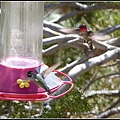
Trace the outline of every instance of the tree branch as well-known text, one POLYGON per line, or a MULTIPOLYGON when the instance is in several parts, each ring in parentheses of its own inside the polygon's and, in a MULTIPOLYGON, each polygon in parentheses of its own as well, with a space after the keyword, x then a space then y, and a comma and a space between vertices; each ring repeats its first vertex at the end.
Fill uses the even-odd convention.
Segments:
POLYGON ((120 49, 119 48, 115 48, 117 49, 110 50, 105 53, 101 55, 90 59, 86 62, 76 66, 71 70, 70 71, 68 74, 69 75, 74 79, 76 79, 76 78, 78 75, 84 73, 82 72, 86 72, 93 68, 93 67, 98 66, 111 60, 113 60, 117 58, 119 58, 120 54, 120 49))
POLYGON ((84 87, 83 91, 87 91, 85 90, 89 89, 90 86, 98 80, 103 79, 101 78, 106 78, 111 76, 120 77, 120 73, 116 72, 117 73, 113 73, 102 76, 95 79, 91 79, 88 84, 84 87))
POLYGON ((120 47, 120 37, 116 38, 114 38, 110 40, 104 42, 104 43, 108 43, 107 44, 115 46, 120 47))
MULTIPOLYGON (((99 56, 89 59, 87 62, 77 65, 71 69, 68 73, 68 77, 69 76, 72 78, 73 82, 74 82, 77 77, 81 74, 88 71, 93 68, 93 67, 98 66, 111 60, 113 60, 117 58, 119 58, 120 54, 120 49, 116 48, 117 49, 110 50, 103 54, 99 56)), ((56 94, 58 95, 66 91, 67 87, 67 85, 63 85, 62 87, 57 90, 57 91, 52 94, 52 95, 56 95, 56 94)), ((45 102, 45 104, 46 104, 53 100, 51 97, 50 99, 45 102)), ((65 78, 64 81, 69 81, 68 78, 65 78)))
POLYGON ((44 9, 55 9, 63 7, 66 5, 66 2, 62 3, 64 2, 57 2, 57 4, 53 4, 53 3, 46 4, 44 5, 44 9))
POLYGON ((120 107, 116 107, 118 108, 113 108, 104 112, 99 115, 98 115, 94 118, 106 118, 110 116, 115 114, 120 113, 120 107))
POLYGON ((88 99, 95 97, 93 96, 102 95, 116 97, 120 97, 120 90, 109 90, 105 88, 106 89, 100 90, 92 90, 88 92, 89 91, 85 91, 84 94, 87 98, 90 98, 88 99))
POLYGON ((44 28, 43 26, 43 36, 46 37, 58 36, 59 34, 59 36, 62 35, 63 35, 63 34, 50 29, 51 28, 46 28, 48 27, 44 28))
MULTIPOLYGON (((69 17, 73 17, 73 16, 78 14, 82 14, 96 10, 107 9, 111 9, 115 8, 116 9, 120 9, 120 5, 119 4, 106 3, 102 4, 94 4, 89 6, 83 7, 82 8, 85 8, 81 10, 81 9, 81 3, 79 7, 79 4, 76 4, 76 8, 77 6, 79 10, 75 10, 69 13, 62 16, 56 20, 55 19, 54 23, 58 23, 65 20, 71 18, 69 17)), ((70 4, 72 4, 71 2, 70 4)), ((75 7, 75 4, 74 5, 75 7)))
MULTIPOLYGON (((43 54, 49 56, 52 54, 53 54, 59 49, 61 49, 69 46, 69 45, 79 41, 79 38, 75 38, 77 39, 70 40, 66 42, 65 42, 62 44, 58 44, 54 45, 43 51, 43 54)), ((81 48, 80 45, 79 43, 79 47, 81 48)))
POLYGON ((94 46, 96 46, 98 48, 103 50, 104 51, 110 50, 115 48, 115 46, 110 45, 100 41, 93 40, 92 42, 94 46))
MULTIPOLYGON (((116 106, 120 103, 120 98, 119 96, 118 100, 117 100, 111 104, 110 105, 106 110, 103 111, 109 111, 107 110, 111 109, 116 106)), ((103 113, 103 112, 102 111, 102 113, 103 113)))
POLYGON ((43 27, 47 27, 57 32, 61 32, 59 30, 60 28, 64 28, 64 27, 58 24, 46 21, 45 19, 43 22, 43 27))
POLYGON ((98 30, 97 33, 102 33, 104 35, 109 34, 115 31, 120 29, 120 25, 114 25, 116 26, 112 26, 102 29, 103 30, 98 30))
POLYGON ((67 35, 56 36, 52 37, 43 39, 43 45, 48 45, 61 42, 65 42, 71 40, 72 39, 79 38, 79 41, 83 42, 83 40, 81 36, 69 34, 67 35))

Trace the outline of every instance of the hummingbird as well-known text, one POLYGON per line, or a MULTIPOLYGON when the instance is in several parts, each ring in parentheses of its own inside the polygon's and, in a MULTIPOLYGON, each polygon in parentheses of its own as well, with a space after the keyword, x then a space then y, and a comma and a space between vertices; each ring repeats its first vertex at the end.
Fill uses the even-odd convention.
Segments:
POLYGON ((44 79, 46 78, 48 74, 57 68, 60 64, 61 63, 57 63, 53 65, 45 70, 41 73, 34 73, 33 71, 29 71, 27 75, 29 80, 31 77, 32 79, 38 86, 43 88, 48 92, 50 93, 50 89, 46 83, 44 79))
POLYGON ((104 35, 101 33, 95 32, 91 32, 93 31, 88 30, 87 26, 84 24, 80 24, 82 25, 78 25, 80 26, 76 28, 61 28, 60 31, 66 33, 70 33, 77 34, 83 37, 84 41, 85 42, 86 42, 91 50, 93 50, 92 40, 94 39, 95 41, 95 39, 98 40, 108 39, 110 37, 108 35, 104 35))

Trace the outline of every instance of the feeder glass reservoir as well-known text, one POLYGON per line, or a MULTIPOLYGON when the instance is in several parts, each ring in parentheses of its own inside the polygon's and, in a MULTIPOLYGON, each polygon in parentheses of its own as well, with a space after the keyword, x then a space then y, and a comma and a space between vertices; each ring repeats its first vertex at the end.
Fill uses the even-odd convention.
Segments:
MULTIPOLYGON (((23 58, 38 59, 39 59, 39 63, 38 64, 42 62, 42 47, 43 29, 43 21, 44 7, 43 2, 33 2, 29 1, 23 2, 16 2, 12 1, 14 2, 2 2, 1 7, 1 41, 0 39, 1 48, 0 55, 2 63, 3 59, 13 58, 15 59, 20 57, 20 61, 22 57, 23 58)), ((10 61, 11 63, 11 60, 8 60, 8 62, 10 61)))

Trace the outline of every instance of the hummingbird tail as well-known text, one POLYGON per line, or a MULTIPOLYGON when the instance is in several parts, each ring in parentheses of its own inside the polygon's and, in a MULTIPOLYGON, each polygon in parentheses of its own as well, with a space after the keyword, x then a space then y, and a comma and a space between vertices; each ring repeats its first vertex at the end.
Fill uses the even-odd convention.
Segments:
POLYGON ((51 92, 51 91, 47 85, 44 89, 49 93, 51 92))
POLYGON ((89 47, 92 51, 93 49, 92 41, 88 41, 88 42, 89 47))

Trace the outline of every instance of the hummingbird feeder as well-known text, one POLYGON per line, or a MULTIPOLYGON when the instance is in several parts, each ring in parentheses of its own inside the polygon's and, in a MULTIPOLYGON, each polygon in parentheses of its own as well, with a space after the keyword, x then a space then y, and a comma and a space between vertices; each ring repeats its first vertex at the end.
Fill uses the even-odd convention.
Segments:
POLYGON ((71 78, 62 72, 55 70, 51 72, 46 76, 44 80, 49 88, 50 89, 50 93, 46 91, 43 87, 41 87, 34 82, 31 78, 27 80, 28 76, 28 73, 31 71, 35 73, 35 74, 39 74, 41 73, 49 67, 43 63, 42 60, 42 48, 43 26, 44 4, 43 2, 16 2, 12 1, 14 2, 1 2, 1 37, 2 35, 0 42, 1 45, 0 50, 0 99, 5 100, 10 100, 31 101, 39 101, 46 100, 50 98, 58 98, 66 94, 70 91, 71 91, 74 85, 71 78), (71 84, 70 88, 61 94, 54 96, 50 95, 66 84, 71 84), (60 74, 65 77, 66 77, 70 80, 68 81, 64 81, 59 78, 55 73, 60 74))

